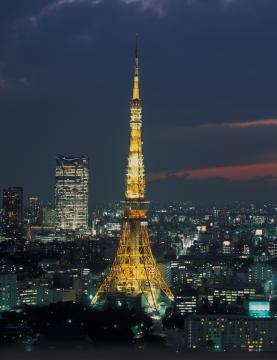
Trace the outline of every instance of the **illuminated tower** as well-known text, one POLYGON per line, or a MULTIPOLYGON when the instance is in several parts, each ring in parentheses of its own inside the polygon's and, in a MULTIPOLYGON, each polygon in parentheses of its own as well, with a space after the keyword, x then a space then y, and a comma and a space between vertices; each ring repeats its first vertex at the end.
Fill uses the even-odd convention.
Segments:
POLYGON ((125 200, 123 203, 123 210, 124 212, 120 240, 115 259, 105 279, 92 300, 93 305, 101 297, 109 294, 113 295, 120 294, 129 297, 136 297, 143 294, 150 307, 156 308, 158 296, 162 293, 172 301, 173 295, 161 275, 151 251, 149 236, 148 232, 147 215, 148 203, 145 199, 145 176, 141 134, 142 124, 142 103, 139 92, 139 64, 138 47, 136 41, 134 82, 132 98, 130 104, 130 141, 125 190, 125 200))
POLYGON ((88 226, 88 158, 84 156, 79 158, 60 156, 56 158, 55 196, 56 220, 56 228, 67 231, 83 231, 87 230, 88 226))

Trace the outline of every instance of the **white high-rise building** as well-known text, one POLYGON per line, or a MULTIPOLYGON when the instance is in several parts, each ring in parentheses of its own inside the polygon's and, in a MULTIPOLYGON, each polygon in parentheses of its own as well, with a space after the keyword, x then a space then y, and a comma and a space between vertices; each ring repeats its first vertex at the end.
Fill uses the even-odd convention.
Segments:
POLYGON ((56 225, 57 229, 72 231, 86 231, 88 227, 88 193, 89 171, 88 158, 84 156, 80 157, 72 157, 60 156, 56 158, 56 170, 55 193, 56 225))

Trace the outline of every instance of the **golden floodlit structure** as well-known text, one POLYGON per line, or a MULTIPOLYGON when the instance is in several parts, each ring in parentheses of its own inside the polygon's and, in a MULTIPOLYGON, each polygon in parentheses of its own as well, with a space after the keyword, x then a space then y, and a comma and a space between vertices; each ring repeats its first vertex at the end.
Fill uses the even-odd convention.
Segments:
POLYGON ((145 181, 144 160, 142 150, 142 140, 141 136, 142 126, 142 102, 139 91, 139 61, 137 40, 136 38, 135 67, 133 93, 130 103, 130 141, 125 190, 125 200, 123 203, 123 218, 119 244, 114 262, 100 287, 92 300, 93 305, 102 297, 109 295, 122 295, 133 298, 143 295, 150 307, 157 308, 157 301, 161 293, 171 300, 173 300, 173 295, 163 278, 158 268, 152 253, 150 243, 148 230, 147 215, 148 203, 145 199, 145 181))

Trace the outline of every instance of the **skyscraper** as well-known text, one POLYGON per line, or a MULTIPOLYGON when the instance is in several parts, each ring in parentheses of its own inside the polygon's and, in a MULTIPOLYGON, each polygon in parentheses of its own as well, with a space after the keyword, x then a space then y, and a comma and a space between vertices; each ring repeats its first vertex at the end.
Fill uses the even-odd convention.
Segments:
POLYGON ((161 293, 172 300, 173 295, 163 278, 158 268, 152 253, 148 231, 147 216, 148 203, 145 199, 145 176, 141 134, 142 126, 142 102, 139 92, 139 63, 138 48, 136 44, 135 61, 135 67, 133 93, 130 104, 130 141, 126 180, 125 191, 125 200, 123 204, 124 215, 121 230, 120 241, 116 256, 113 264, 102 284, 98 290, 92 302, 96 303, 101 296, 109 295, 123 295, 127 297, 135 298, 143 295, 144 305, 157 309, 157 301, 161 293))
POLYGON ((3 190, 3 203, 4 217, 4 221, 5 227, 8 232, 13 231, 19 229, 22 224, 23 216, 23 187, 10 187, 3 190))
POLYGON ((6 311, 11 309, 16 305, 17 295, 17 277, 15 273, 4 272, 0 272, 0 311, 6 311))
POLYGON ((38 197, 30 197, 28 200, 28 204, 26 209, 25 212, 25 219, 29 225, 41 225, 42 221, 42 212, 41 203, 38 197))
POLYGON ((56 158, 55 196, 56 222, 56 227, 59 229, 69 231, 83 231, 88 229, 88 191, 89 169, 89 165, 88 158, 84 156, 80 157, 72 157, 60 156, 56 158))

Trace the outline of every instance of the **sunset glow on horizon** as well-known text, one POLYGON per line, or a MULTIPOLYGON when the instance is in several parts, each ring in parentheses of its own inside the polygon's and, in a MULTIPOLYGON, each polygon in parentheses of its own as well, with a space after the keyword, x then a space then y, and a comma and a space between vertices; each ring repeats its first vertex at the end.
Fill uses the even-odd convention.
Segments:
POLYGON ((213 178, 223 178, 234 181, 238 181, 249 180, 254 179, 258 177, 277 177, 277 162, 272 162, 270 163, 261 163, 240 165, 228 166, 215 167, 183 170, 179 170, 175 172, 163 171, 154 173, 150 173, 147 178, 149 182, 160 181, 168 179, 168 178, 177 177, 185 178, 189 180, 199 180, 213 178))

